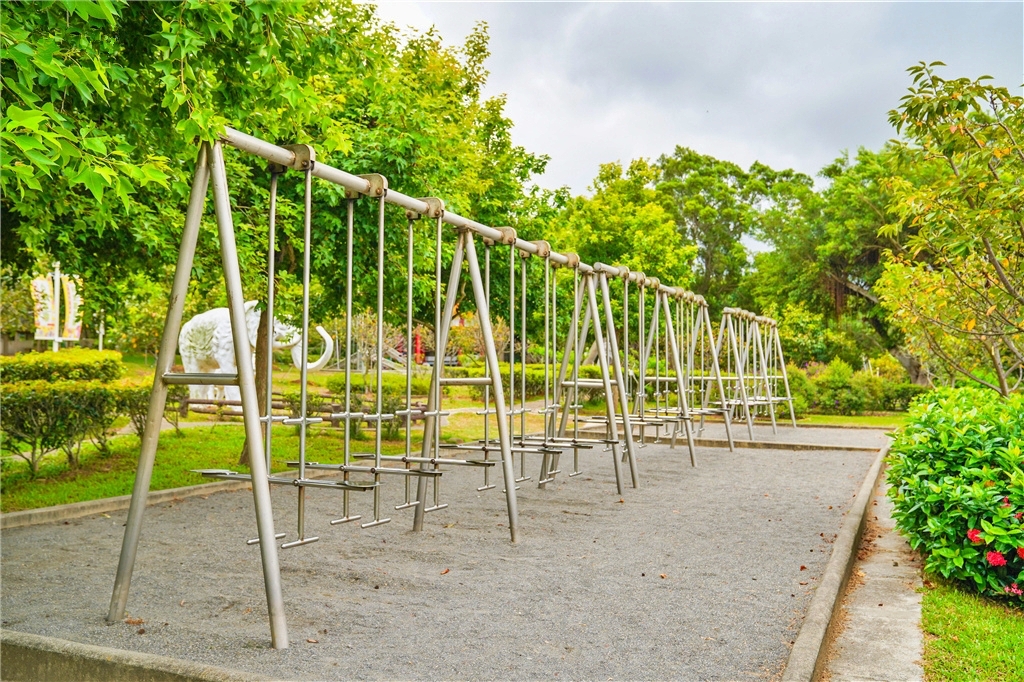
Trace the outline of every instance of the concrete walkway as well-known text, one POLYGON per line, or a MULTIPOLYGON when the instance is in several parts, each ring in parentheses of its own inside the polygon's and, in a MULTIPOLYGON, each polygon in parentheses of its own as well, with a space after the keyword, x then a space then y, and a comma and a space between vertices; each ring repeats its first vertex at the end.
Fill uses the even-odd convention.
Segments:
POLYGON ((874 681, 878 680, 908 682, 922 680, 921 594, 917 590, 921 585, 921 560, 911 550, 905 539, 895 531, 890 502, 886 496, 887 485, 883 481, 877 489, 857 560, 838 618, 840 624, 829 652, 828 675, 830 682, 874 681))

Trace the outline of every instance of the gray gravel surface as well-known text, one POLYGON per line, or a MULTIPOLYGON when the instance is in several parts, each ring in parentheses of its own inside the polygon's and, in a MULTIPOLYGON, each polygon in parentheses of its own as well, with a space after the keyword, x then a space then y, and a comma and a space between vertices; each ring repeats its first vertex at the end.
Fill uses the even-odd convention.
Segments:
MULTIPOLYGON (((684 449, 651 445, 639 451, 641 489, 616 495, 607 452, 584 455, 584 474, 571 479, 562 476, 544 491, 525 481, 519 493, 522 541, 509 544, 501 488, 478 494, 480 470, 457 469, 445 474, 441 493, 451 508, 428 515, 426 532, 411 533, 411 512, 390 512, 394 522, 374 529, 327 525, 341 503, 334 491, 310 489, 307 525, 321 542, 280 552, 292 648, 271 651, 258 549, 244 544, 255 532, 250 492, 216 493, 148 509, 127 611, 145 623, 104 625, 123 529, 125 512, 51 525, 6 530, 2 537, 2 619, 5 628, 99 645, 153 653, 292 679, 771 679, 781 671, 847 508, 876 454, 867 452, 699 449, 697 469, 689 468, 684 449)), ((274 488, 277 527, 294 538, 295 494, 292 488, 274 488)), ((391 506, 400 502, 401 482, 390 482, 385 500, 391 506)), ((353 499, 355 512, 369 515, 369 493, 353 499)))
MULTIPOLYGON (((813 444, 849 447, 867 447, 880 448, 886 439, 885 429, 855 428, 837 428, 802 426, 794 429, 787 420, 779 420, 777 433, 773 433, 770 424, 756 423, 753 428, 754 440, 760 442, 813 444)), ((701 438, 725 439, 726 435, 724 423, 707 421, 701 438)), ((746 422, 741 419, 732 422, 732 435, 735 440, 750 440, 746 422)))

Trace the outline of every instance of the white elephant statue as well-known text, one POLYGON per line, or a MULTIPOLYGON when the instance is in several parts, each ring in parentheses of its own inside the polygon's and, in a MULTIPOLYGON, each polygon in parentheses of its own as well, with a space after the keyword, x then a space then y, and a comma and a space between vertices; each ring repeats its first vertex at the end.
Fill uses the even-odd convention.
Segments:
MULTIPOLYGON (((178 346, 185 373, 237 373, 228 307, 213 309, 197 315, 184 324, 179 335, 178 346)), ((301 335, 298 329, 274 319, 273 324, 273 346, 275 350, 291 349, 293 363, 298 369, 305 360, 309 370, 319 370, 327 365, 333 353, 333 339, 320 325, 315 328, 327 346, 320 358, 312 364, 301 356, 301 335)), ((241 400, 238 386, 191 385, 189 397, 197 399, 241 400)), ((247 333, 254 362, 258 328, 262 312, 256 310, 256 300, 244 303, 247 333)))

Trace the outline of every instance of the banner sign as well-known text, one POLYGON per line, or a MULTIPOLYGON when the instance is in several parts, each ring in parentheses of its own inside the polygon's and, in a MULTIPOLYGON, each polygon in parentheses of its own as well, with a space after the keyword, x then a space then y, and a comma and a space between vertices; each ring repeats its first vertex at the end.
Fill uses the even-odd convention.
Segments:
POLYGON ((56 338, 57 328, 57 312, 55 308, 56 302, 54 296, 53 282, 51 274, 46 276, 34 279, 31 284, 32 288, 32 296, 34 300, 35 320, 35 339, 44 340, 52 340, 56 338))

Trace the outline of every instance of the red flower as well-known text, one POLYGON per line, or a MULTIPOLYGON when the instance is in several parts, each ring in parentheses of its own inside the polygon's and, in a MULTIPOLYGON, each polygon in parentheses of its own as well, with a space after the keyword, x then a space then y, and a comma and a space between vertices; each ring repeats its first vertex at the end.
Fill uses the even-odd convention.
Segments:
POLYGON ((974 543, 982 543, 983 541, 980 537, 980 531, 976 529, 971 529, 967 531, 967 536, 970 541, 974 543))
POLYGON ((1017 583, 1013 583, 1010 585, 1004 587, 1004 592, 1018 596, 1024 595, 1024 591, 1019 588, 1017 583))
POLYGON ((1019 558, 1024 559, 1024 547, 1019 547, 1015 550, 1019 558))
POLYGON ((1002 553, 993 551, 989 551, 986 556, 989 563, 993 566, 1005 566, 1007 562, 1005 558, 1002 553))
POLYGON ((1015 514, 1014 515, 1017 520, 1021 520, 1024 516, 1024 512, 1019 512, 1015 514))

